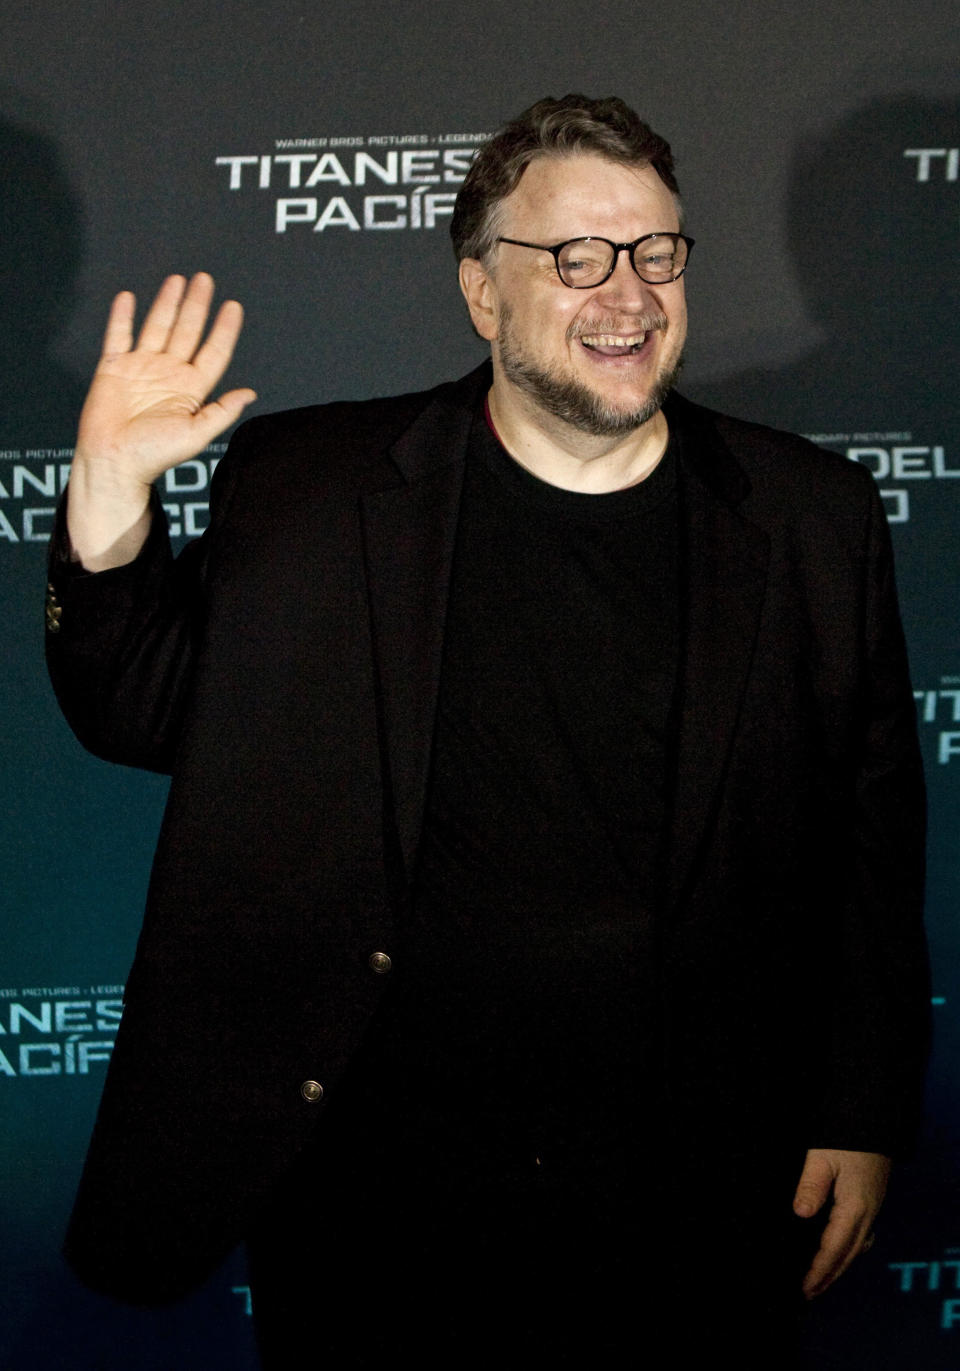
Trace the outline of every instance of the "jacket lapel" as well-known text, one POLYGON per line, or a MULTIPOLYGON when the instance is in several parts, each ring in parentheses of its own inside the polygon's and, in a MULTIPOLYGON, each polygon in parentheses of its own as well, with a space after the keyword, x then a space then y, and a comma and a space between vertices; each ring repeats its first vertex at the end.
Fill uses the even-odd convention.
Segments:
MULTIPOLYGON (((408 878, 413 869, 422 826, 442 658, 444 626, 469 432, 479 400, 491 381, 486 365, 456 385, 442 388, 388 452, 398 471, 398 484, 363 495, 360 505, 381 709, 381 750, 403 864, 408 878)), ((682 897, 715 813, 754 650, 764 596, 769 547, 766 535, 736 511, 747 489, 746 479, 702 410, 674 396, 666 407, 670 425, 680 424, 683 440, 681 467, 682 654, 678 695, 678 735, 666 861, 666 904, 669 909, 682 897)))
POLYGON ((675 908, 695 871, 697 857, 714 818, 755 647, 765 592, 769 552, 768 536, 736 511, 749 486, 703 411, 678 399, 668 409, 668 421, 682 423, 681 496, 681 568, 682 642, 678 697, 678 736, 666 862, 666 909, 675 908))
POLYGON ((407 878, 412 872, 422 825, 442 657, 443 634, 467 444, 479 397, 489 384, 489 368, 481 368, 457 385, 442 388, 406 432, 393 445, 388 453, 398 469, 399 484, 362 496, 361 511, 372 628, 380 694, 381 748, 386 787, 393 800, 393 820, 407 878))

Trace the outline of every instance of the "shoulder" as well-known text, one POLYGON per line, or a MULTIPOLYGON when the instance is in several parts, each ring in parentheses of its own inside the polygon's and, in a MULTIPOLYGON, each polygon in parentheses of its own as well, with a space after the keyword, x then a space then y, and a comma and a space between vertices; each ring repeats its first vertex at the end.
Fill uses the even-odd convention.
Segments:
POLYGON ((281 479, 285 473, 300 481, 311 474, 335 482, 342 480, 361 487, 382 477, 390 467, 388 452, 424 415, 433 410, 455 409, 472 416, 483 384, 482 367, 463 378, 422 391, 358 401, 341 401, 299 408, 251 418, 236 430, 222 464, 236 478, 237 468, 269 466, 272 481, 281 479))
POLYGON ((707 484, 726 486, 745 507, 778 509, 786 513, 820 513, 844 509, 861 514, 878 501, 874 479, 867 469, 836 453, 823 449, 800 435, 736 418, 702 407, 674 393, 665 405, 668 421, 678 427, 686 462, 707 484))

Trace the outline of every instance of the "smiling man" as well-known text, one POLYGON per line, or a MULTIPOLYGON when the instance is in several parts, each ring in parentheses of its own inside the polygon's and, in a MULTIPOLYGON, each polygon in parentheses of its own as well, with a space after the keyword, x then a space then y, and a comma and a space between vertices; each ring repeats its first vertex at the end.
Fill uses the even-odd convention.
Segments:
POLYGON ((226 303, 203 342, 213 282, 166 281, 133 345, 133 297, 117 296, 81 428, 50 574, 48 655, 57 692, 80 739, 105 758, 172 772, 171 792, 124 1016, 68 1240, 68 1255, 86 1281, 121 1298, 155 1303, 195 1288, 237 1240, 248 1243, 255 1316, 265 1368, 385 1366, 406 1355, 425 1368, 705 1366, 725 1352, 743 1369, 793 1366, 799 1309, 867 1247, 893 1157, 911 1145, 920 1094, 928 1003, 921 922, 922 784, 886 524, 870 475, 800 439, 703 411, 674 392, 687 328, 683 277, 690 259, 669 146, 620 101, 569 97, 539 101, 483 146, 459 194, 451 230, 470 316, 492 359, 465 379, 419 395, 293 411, 244 424, 217 472, 209 532, 172 563, 153 481, 237 419, 252 391, 204 403, 226 367, 241 323, 238 305, 226 303))
POLYGON ((660 408, 679 370, 686 333, 686 311, 682 276, 692 241, 679 234, 678 202, 651 165, 620 165, 596 154, 580 153, 535 160, 500 206, 498 225, 537 238, 537 243, 498 233, 495 243, 465 242, 459 277, 476 331, 491 342, 494 377, 490 407, 509 451, 522 443, 536 473, 552 483, 595 492, 640 480, 663 453, 668 429, 660 408), (639 238, 627 244, 610 240, 626 224, 645 225, 639 238), (573 224, 590 224, 592 235, 565 242, 562 235, 573 224), (530 446, 532 434, 521 436, 527 429, 540 433, 543 440, 530 446), (585 434, 598 440, 585 446, 585 434))

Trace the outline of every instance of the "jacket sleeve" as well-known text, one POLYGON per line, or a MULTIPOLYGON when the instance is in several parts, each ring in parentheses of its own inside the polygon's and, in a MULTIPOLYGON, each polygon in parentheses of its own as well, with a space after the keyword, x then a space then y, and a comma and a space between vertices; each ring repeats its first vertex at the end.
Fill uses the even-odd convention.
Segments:
POLYGON ((844 918, 834 946, 821 949, 829 961, 831 1061, 827 1062, 821 1129, 812 1145, 876 1151, 898 1156, 911 1151, 919 1127, 929 1035, 930 988, 923 920, 925 800, 915 709, 895 588, 890 533, 880 500, 872 486, 863 600, 863 674, 859 689, 861 720, 854 787, 855 812, 844 918))
POLYGON ((134 562, 97 573, 87 572, 73 557, 66 526, 65 499, 61 503, 53 533, 48 571, 46 622, 46 657, 52 684, 63 713, 81 744, 105 760, 162 772, 171 771, 189 689, 196 644, 202 621, 207 566, 234 489, 233 475, 245 446, 245 436, 240 428, 213 477, 209 527, 202 537, 187 545, 177 559, 172 556, 163 507, 155 488, 151 497, 153 518, 148 538, 134 562))

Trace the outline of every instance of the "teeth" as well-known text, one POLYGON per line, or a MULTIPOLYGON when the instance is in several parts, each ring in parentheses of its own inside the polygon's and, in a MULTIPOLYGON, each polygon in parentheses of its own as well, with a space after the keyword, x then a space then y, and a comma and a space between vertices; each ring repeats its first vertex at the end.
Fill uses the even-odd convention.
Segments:
POLYGON ((581 341, 585 346, 594 347, 640 347, 646 340, 646 332, 629 336, 607 335, 581 335, 581 341))

